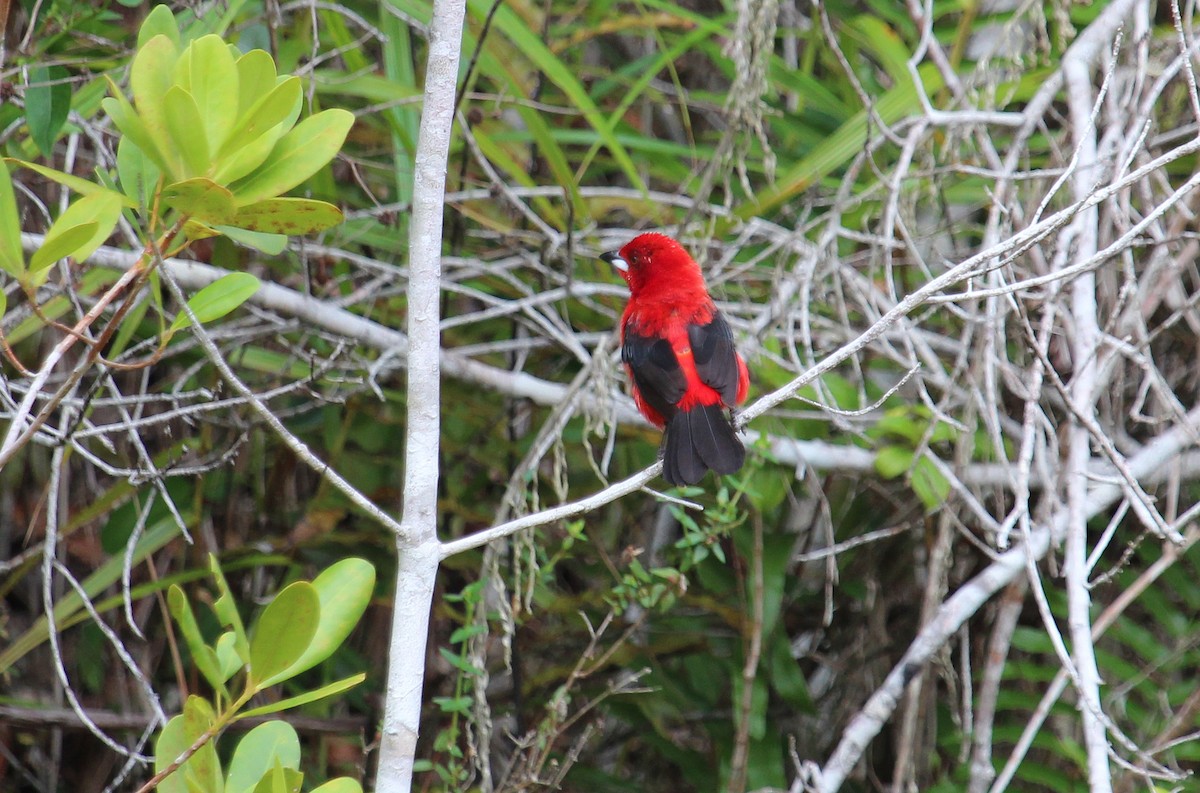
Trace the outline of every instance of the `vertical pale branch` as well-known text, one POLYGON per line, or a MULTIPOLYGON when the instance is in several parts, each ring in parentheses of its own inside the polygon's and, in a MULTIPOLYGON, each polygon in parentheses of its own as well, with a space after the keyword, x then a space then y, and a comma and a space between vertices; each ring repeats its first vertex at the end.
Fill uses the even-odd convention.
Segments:
POLYGON ((465 7, 463 0, 436 0, 430 27, 424 96, 415 163, 412 212, 409 225, 407 433, 402 517, 397 542, 397 582, 390 651, 386 701, 376 788, 381 793, 406 793, 410 791, 420 718, 428 621, 439 558, 436 521, 440 425, 440 369, 439 300, 444 193, 465 7))
MULTIPOLYGON (((1064 569, 1068 600, 1068 624, 1072 647, 1072 658, 1077 670, 1080 701, 1079 706, 1088 761, 1089 791, 1099 793, 1112 790, 1106 729, 1101 717, 1100 680, 1092 639, 1087 562, 1087 531, 1088 467, 1091 456, 1091 440, 1086 424, 1094 419, 1099 386, 1098 354, 1100 333, 1097 315, 1097 276, 1091 271, 1080 274, 1071 285, 1070 297, 1073 328, 1072 362, 1075 374, 1069 387, 1077 415, 1070 424, 1066 468, 1068 521, 1064 558, 1064 569)), ((1076 147, 1077 167, 1072 177, 1073 197, 1077 200, 1092 194, 1098 180, 1098 168, 1091 71, 1087 63, 1073 59, 1063 64, 1072 131, 1076 147)), ((1094 205, 1078 214, 1063 240, 1072 240, 1077 261, 1087 259, 1098 250, 1099 211, 1094 205)))

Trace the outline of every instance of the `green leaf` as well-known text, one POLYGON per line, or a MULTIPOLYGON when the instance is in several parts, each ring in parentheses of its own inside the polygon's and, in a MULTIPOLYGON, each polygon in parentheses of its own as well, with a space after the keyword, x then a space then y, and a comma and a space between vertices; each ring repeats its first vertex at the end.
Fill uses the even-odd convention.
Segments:
POLYGON ((284 721, 271 721, 257 726, 248 732, 238 743, 230 763, 225 785, 225 793, 249 793, 266 773, 278 763, 282 768, 299 769, 300 743, 295 729, 284 721))
POLYGON ((206 35, 194 41, 184 50, 175 66, 175 84, 193 98, 201 123, 195 130, 198 136, 202 133, 211 151, 216 152, 222 147, 238 117, 238 108, 231 103, 230 98, 238 93, 239 72, 229 47, 219 35, 206 35))
POLYGON ((911 474, 911 486, 926 508, 931 511, 944 504, 950 492, 950 483, 932 461, 923 456, 916 461, 911 474))
POLYGON ((303 774, 295 769, 288 769, 276 764, 263 775, 253 789, 253 793, 296 793, 300 791, 303 779, 303 774))
POLYGON ((288 238, 284 235, 256 232, 229 226, 218 225, 216 229, 234 241, 255 249, 272 256, 277 255, 283 251, 287 245, 288 238))
MULTIPOLYGON (((155 743, 155 772, 162 772, 174 762, 213 724, 214 716, 211 705, 201 697, 191 695, 185 703, 183 714, 173 717, 163 729, 155 743)), ((184 763, 157 786, 158 793, 191 793, 198 789, 208 793, 221 793, 223 782, 213 740, 209 740, 184 763)))
MULTIPOLYGON (((184 718, 181 714, 170 719, 159 734, 155 742, 155 773, 161 772, 192 745, 186 734, 184 718)), ((163 779, 155 789, 160 793, 189 793, 182 771, 178 770, 163 779)))
POLYGON ((875 469, 884 477, 890 479, 898 477, 907 472, 913 463, 913 450, 902 446, 890 445, 882 448, 877 452, 875 460, 875 469))
POLYGON ((330 109, 310 116, 281 138, 265 162, 253 173, 232 187, 239 206, 245 206, 278 196, 303 182, 327 164, 339 151, 354 121, 353 113, 340 109, 330 109))
POLYGON ((238 75, 238 103, 237 112, 239 117, 246 115, 255 104, 276 87, 277 81, 275 62, 268 52, 260 49, 255 49, 248 52, 235 62, 238 75))
POLYGON ((320 618, 308 648, 287 671, 289 676, 295 676, 326 660, 344 641, 356 625, 369 604, 375 585, 375 569, 369 562, 360 558, 348 558, 335 563, 321 573, 312 583, 319 599, 320 618))
POLYGON ((133 104, 147 135, 165 160, 168 167, 164 168, 171 176, 179 176, 181 163, 178 154, 174 149, 168 129, 164 106, 165 97, 172 86, 172 77, 178 54, 177 45, 166 35, 157 35, 143 45, 135 57, 131 68, 130 83, 134 97, 133 104))
POLYGON ((237 637, 233 631, 226 631, 220 635, 214 646, 214 651, 222 681, 226 682, 246 666, 246 659, 240 656, 237 649, 237 637))
POLYGON ((58 260, 72 256, 74 252, 85 245, 95 234, 99 224, 93 221, 71 226, 64 226, 61 222, 55 223, 45 236, 45 242, 31 257, 29 265, 29 273, 35 275, 58 260))
POLYGON ((143 22, 138 35, 137 48, 141 48, 151 39, 159 35, 165 35, 176 47, 180 42, 178 25, 172 12, 168 6, 160 4, 152 9, 143 22))
POLYGON ((70 189, 81 196, 106 195, 116 198, 122 206, 133 208, 137 205, 115 190, 111 190, 96 182, 76 176, 32 162, 11 158, 5 158, 7 162, 11 162, 34 171, 47 178, 70 189))
POLYGON ((245 629, 238 610, 236 602, 220 567, 219 561, 215 555, 209 553, 209 568, 217 588, 219 595, 214 602, 213 607, 222 625, 232 630, 236 640, 235 647, 243 662, 249 662, 249 645, 245 629))
POLYGON ((168 591, 168 608, 179 627, 197 668, 215 692, 225 693, 224 677, 221 671, 220 664, 215 652, 204 641, 190 604, 183 590, 178 585, 172 585, 168 591))
POLYGON ((163 113, 166 125, 175 148, 182 158, 184 168, 183 175, 194 177, 206 175, 210 162, 209 144, 200 109, 191 94, 180 86, 173 86, 166 92, 163 103, 163 113))
MULTIPOLYGON (((260 285, 259 279, 249 273, 230 273, 205 287, 195 294, 187 303, 199 322, 206 323, 224 316, 235 309, 251 297, 258 289, 260 285)), ((177 331, 191 324, 191 318, 184 312, 180 312, 168 330, 168 337, 177 331)))
POLYGON ((240 209, 231 224, 237 227, 260 232, 277 233, 291 236, 309 234, 340 224, 344 216, 339 208, 326 202, 301 198, 274 198, 248 205, 240 209))
MULTIPOLYGON (((223 777, 213 735, 185 764, 184 768, 189 781, 193 779, 204 793, 222 793, 223 777)), ((202 697, 191 695, 185 703, 183 713, 186 733, 192 743, 205 734, 215 721, 215 715, 211 704, 202 697)))
POLYGON ((237 211, 233 196, 229 190, 206 177, 196 177, 168 185, 162 190, 161 197, 164 204, 184 214, 208 224, 224 224, 232 222, 237 211))
POLYGON ((125 195, 144 211, 152 205, 152 200, 161 175, 160 169, 150 157, 128 136, 122 136, 118 144, 117 155, 117 166, 119 183, 125 195))
POLYGON ((271 714, 299 706, 341 693, 361 683, 366 676, 363 672, 290 698, 283 699, 239 714, 239 718, 248 718, 271 714))
POLYGON ((352 778, 348 777, 340 777, 329 781, 313 790, 312 793, 362 793, 362 788, 360 783, 352 778))
POLYGON ((131 139, 142 152, 163 172, 169 172, 171 169, 165 155, 161 150, 133 106, 110 79, 109 81, 112 96, 101 100, 101 106, 124 137, 131 139))
POLYGON ((223 159, 250 143, 299 112, 302 100, 300 79, 294 77, 287 77, 266 94, 260 97, 238 120, 236 125, 217 151, 217 159, 223 159))
POLYGON ((68 116, 72 95, 68 72, 63 66, 55 65, 47 67, 37 67, 30 70, 28 87, 25 93, 26 107, 26 118, 33 141, 44 157, 51 157, 55 141, 68 116))
POLYGON ((111 235, 119 219, 125 197, 111 190, 86 196, 72 203, 54 223, 46 235, 47 243, 30 259, 30 272, 36 274, 60 258, 68 255, 83 262, 111 235), (89 233, 82 233, 85 227, 89 233))
POLYGON ((309 582, 297 581, 280 591, 262 613, 252 637, 250 646, 251 664, 250 673, 253 687, 256 691, 291 676, 288 671, 306 651, 318 626, 320 615, 320 601, 316 589, 309 582))
POLYGON ((26 269, 20 234, 20 222, 11 175, 5 162, 0 161, 0 268, 15 278, 22 278, 26 269))

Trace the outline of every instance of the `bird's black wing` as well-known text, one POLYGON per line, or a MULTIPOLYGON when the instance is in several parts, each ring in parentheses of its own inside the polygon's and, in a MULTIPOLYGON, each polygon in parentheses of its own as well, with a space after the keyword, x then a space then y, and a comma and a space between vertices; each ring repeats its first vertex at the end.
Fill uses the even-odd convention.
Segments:
POLYGON ((652 408, 664 419, 670 419, 677 411, 676 405, 683 396, 687 387, 687 380, 668 339, 644 336, 625 330, 622 350, 622 361, 627 365, 643 401, 652 408))
POLYGON ((700 380, 719 393, 726 406, 736 405, 739 376, 739 365, 731 328, 719 310, 714 309, 712 319, 706 325, 692 324, 688 326, 689 341, 700 380))

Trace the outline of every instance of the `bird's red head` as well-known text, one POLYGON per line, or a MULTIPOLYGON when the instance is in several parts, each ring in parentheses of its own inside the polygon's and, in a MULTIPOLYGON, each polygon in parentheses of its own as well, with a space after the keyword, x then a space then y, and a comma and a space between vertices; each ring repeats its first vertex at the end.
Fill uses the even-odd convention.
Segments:
POLYGON ((614 266, 630 287, 631 295, 636 298, 645 290, 651 289, 653 285, 661 285, 673 291, 683 288, 697 288, 706 292, 700 267, 678 241, 661 233, 645 233, 636 237, 622 247, 619 251, 604 253, 600 258, 614 266))

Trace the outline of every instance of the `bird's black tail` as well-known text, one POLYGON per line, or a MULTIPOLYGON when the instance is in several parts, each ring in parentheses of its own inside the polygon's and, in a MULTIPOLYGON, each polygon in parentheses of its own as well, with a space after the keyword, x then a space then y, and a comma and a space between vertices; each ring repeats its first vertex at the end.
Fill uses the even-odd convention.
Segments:
POLYGON ((666 426, 662 448, 664 478, 673 485, 694 484, 702 479, 706 471, 711 469, 719 474, 734 473, 742 467, 745 457, 745 450, 721 404, 697 405, 688 411, 678 410, 669 420, 666 426))

